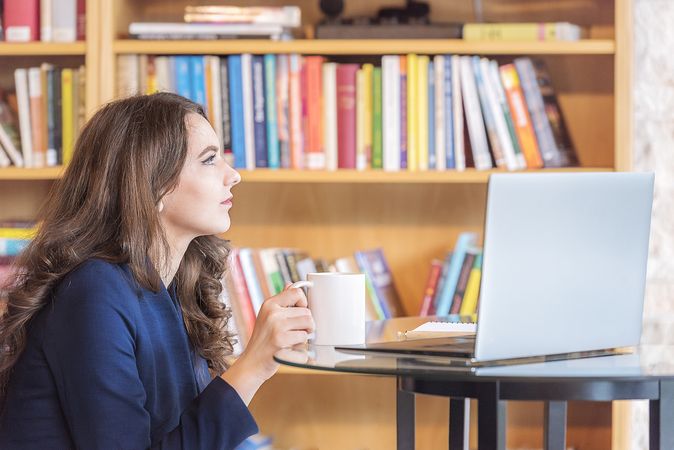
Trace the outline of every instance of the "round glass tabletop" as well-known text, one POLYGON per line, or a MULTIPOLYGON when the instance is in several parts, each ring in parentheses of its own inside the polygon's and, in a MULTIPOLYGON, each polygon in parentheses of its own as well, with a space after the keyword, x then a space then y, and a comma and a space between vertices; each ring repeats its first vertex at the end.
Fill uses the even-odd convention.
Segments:
MULTIPOLYGON (((482 380, 506 379, 511 381, 536 379, 541 381, 582 380, 638 380, 674 378, 674 345, 652 345, 623 350, 621 354, 546 361, 541 360, 522 364, 495 365, 478 367, 467 365, 464 359, 436 356, 365 353, 355 350, 346 352, 331 346, 314 345, 310 342, 306 346, 282 350, 276 354, 275 360, 284 365, 310 369, 361 374, 404 376, 478 381, 482 380)), ((369 322, 367 329, 367 344, 395 341, 400 338, 400 332, 411 329, 434 318, 424 317, 409 317, 369 322)))

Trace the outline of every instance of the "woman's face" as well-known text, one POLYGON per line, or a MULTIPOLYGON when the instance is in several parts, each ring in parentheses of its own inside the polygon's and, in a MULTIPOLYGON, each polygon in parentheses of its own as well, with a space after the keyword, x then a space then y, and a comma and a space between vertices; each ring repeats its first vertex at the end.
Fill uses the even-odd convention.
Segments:
POLYGON ((198 236, 224 233, 230 226, 229 211, 232 205, 232 187, 240 182, 241 178, 238 172, 228 165, 223 158, 223 150, 215 132, 207 120, 200 115, 192 113, 187 115, 188 147, 186 159, 179 177, 179 181, 175 189, 163 197, 163 209, 160 214, 161 221, 168 235, 175 239, 185 238, 190 240, 198 236))

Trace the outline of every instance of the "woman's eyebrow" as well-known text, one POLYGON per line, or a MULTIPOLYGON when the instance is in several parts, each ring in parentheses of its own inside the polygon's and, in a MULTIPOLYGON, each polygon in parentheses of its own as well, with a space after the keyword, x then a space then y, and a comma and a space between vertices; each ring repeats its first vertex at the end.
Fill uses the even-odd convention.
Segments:
POLYGON ((212 145, 211 145, 202 150, 202 151, 197 157, 197 158, 201 158, 203 156, 207 153, 212 151, 217 153, 218 152, 218 148, 216 146, 212 145))

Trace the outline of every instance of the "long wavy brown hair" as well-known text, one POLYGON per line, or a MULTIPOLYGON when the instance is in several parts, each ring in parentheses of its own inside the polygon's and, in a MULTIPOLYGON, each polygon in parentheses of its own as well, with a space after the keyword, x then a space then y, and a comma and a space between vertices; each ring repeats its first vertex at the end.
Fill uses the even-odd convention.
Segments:
MULTIPOLYGON (((112 102, 100 109, 84 127, 77 141, 72 160, 61 179, 53 187, 38 216, 39 226, 36 236, 15 262, 18 274, 8 291, 7 311, 0 319, 0 406, 3 402, 11 371, 26 346, 27 328, 31 320, 51 299, 53 289, 65 275, 90 258, 98 258, 114 263, 127 263, 139 285, 157 292, 161 287, 160 265, 168 259, 168 243, 161 227, 157 205, 162 197, 176 186, 186 157, 188 145, 187 115, 193 113, 207 117, 199 105, 175 94, 157 93, 126 98, 112 102)), ((174 279, 190 341, 214 372, 220 373, 227 368, 226 357, 231 354, 234 337, 226 329, 231 313, 219 300, 229 248, 227 241, 214 236, 201 236, 190 243, 174 279)))

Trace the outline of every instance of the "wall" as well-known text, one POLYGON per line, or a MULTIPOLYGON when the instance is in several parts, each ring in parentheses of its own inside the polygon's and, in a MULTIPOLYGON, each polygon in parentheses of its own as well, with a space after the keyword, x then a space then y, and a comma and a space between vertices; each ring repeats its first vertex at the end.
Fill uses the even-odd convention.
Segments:
MULTIPOLYGON (((671 52, 674 45, 674 3, 670 0, 634 0, 634 127, 634 171, 654 171, 656 175, 656 184, 652 223, 650 251, 642 343, 674 343, 674 59, 671 52)), ((632 411, 633 432, 631 442, 631 449, 648 449, 648 402, 635 402, 632 411)))

